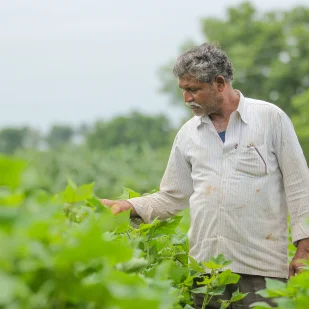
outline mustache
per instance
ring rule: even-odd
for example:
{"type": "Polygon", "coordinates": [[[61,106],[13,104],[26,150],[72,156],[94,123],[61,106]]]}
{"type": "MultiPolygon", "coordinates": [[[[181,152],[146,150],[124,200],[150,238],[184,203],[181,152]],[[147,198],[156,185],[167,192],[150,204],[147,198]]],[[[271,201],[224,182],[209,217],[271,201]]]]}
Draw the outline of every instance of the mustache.
{"type": "Polygon", "coordinates": [[[185,102],[185,104],[189,107],[195,107],[202,108],[202,106],[194,102],[185,102]]]}

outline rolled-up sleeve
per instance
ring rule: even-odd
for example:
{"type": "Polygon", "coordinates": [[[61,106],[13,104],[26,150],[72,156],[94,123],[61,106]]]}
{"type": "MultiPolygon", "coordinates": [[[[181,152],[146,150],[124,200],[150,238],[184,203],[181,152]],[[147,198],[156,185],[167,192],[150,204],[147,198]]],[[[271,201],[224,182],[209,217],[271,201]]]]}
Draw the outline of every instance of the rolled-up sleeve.
{"type": "Polygon", "coordinates": [[[189,199],[193,191],[193,187],[191,175],[191,164],[186,159],[179,144],[180,137],[178,133],[174,141],[173,145],[166,169],[160,184],[160,188],[158,192],[148,195],[142,197],[134,198],[128,200],[133,206],[140,217],[146,222],[151,222],[154,218],[165,219],[174,215],[189,206],[189,199]]]}
{"type": "Polygon", "coordinates": [[[309,238],[309,172],[306,160],[296,134],[292,123],[289,117],[284,113],[282,112],[278,114],[277,124],[274,133],[274,145],[278,161],[283,177],[283,181],[286,195],[286,199],[291,219],[292,231],[292,240],[295,245],[299,239],[309,238]]]}

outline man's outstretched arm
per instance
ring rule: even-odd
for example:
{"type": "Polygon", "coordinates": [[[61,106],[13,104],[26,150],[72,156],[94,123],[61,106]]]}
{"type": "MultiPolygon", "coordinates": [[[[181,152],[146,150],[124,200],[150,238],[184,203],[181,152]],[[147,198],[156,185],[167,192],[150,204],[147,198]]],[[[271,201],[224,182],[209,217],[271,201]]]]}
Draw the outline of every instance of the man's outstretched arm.
{"type": "Polygon", "coordinates": [[[179,135],[178,133],[174,141],[174,142],[166,169],[160,185],[160,189],[158,192],[144,196],[130,199],[126,201],[115,201],[102,199],[102,201],[105,205],[109,206],[114,214],[130,209],[131,209],[131,216],[140,216],[146,222],[150,222],[157,217],[160,219],[165,219],[188,207],[189,205],[189,199],[193,191],[193,187],[191,175],[191,164],[186,159],[178,143],[179,135]]]}

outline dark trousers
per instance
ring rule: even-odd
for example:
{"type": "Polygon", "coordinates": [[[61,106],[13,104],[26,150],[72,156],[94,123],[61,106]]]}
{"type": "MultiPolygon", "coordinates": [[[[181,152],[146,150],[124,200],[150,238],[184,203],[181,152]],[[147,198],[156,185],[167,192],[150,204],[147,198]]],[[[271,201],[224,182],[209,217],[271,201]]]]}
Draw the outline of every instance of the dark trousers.
{"type": "MultiPolygon", "coordinates": [[[[211,299],[210,303],[205,307],[208,309],[220,309],[220,302],[218,302],[219,299],[226,300],[231,298],[233,292],[235,292],[238,288],[240,292],[245,293],[249,293],[245,298],[239,301],[232,303],[227,309],[250,309],[250,305],[258,301],[263,301],[273,306],[275,305],[270,299],[266,299],[255,293],[266,287],[265,277],[259,276],[249,275],[243,274],[239,274],[241,277],[237,284],[233,284],[227,285],[225,291],[223,295],[215,296],[211,299]]],[[[193,294],[194,299],[194,303],[195,309],[201,309],[203,304],[204,294],[193,294]]],[[[194,281],[193,288],[201,287],[201,285],[197,285],[197,280],[194,281]]],[[[275,278],[271,278],[279,280],[283,282],[287,282],[287,279],[275,278]]]]}

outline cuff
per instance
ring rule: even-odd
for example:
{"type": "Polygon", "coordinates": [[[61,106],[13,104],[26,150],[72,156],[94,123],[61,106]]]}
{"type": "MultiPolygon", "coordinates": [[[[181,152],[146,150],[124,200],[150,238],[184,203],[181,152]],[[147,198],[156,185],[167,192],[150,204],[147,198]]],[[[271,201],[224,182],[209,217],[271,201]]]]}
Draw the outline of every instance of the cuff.
{"type": "Polygon", "coordinates": [[[294,246],[297,246],[297,242],[300,240],[307,238],[309,238],[309,224],[305,222],[301,223],[299,223],[292,227],[292,241],[294,246]]]}
{"type": "Polygon", "coordinates": [[[132,204],[137,214],[142,218],[145,223],[151,223],[152,221],[153,208],[149,205],[145,199],[146,198],[140,197],[135,197],[137,198],[128,199],[127,201],[132,204]]]}

